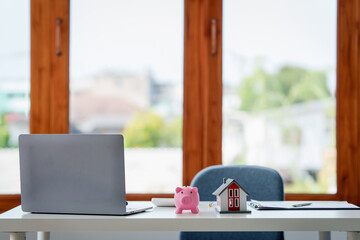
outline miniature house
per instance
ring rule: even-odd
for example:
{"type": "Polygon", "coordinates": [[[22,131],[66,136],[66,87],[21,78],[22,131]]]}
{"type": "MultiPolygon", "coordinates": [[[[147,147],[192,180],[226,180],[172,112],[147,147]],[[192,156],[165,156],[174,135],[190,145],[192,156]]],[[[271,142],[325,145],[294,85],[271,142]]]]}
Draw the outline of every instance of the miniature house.
{"type": "Polygon", "coordinates": [[[224,178],[223,183],[217,190],[212,193],[217,196],[217,210],[221,213],[248,213],[251,211],[247,211],[247,207],[246,198],[249,194],[238,183],[233,179],[228,178],[224,178]]]}

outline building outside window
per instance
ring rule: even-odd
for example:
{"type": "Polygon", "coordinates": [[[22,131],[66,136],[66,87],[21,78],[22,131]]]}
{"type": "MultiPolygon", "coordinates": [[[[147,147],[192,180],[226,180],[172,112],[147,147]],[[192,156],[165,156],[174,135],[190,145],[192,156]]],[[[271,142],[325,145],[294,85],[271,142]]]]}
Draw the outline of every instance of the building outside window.
{"type": "Polygon", "coordinates": [[[18,135],[24,133],[29,133],[29,115],[30,101],[29,97],[30,85],[30,5],[29,1],[23,0],[18,0],[14,1],[0,1],[0,34],[1,38],[0,51],[0,194],[16,194],[20,193],[19,161],[18,145],[18,135]]]}

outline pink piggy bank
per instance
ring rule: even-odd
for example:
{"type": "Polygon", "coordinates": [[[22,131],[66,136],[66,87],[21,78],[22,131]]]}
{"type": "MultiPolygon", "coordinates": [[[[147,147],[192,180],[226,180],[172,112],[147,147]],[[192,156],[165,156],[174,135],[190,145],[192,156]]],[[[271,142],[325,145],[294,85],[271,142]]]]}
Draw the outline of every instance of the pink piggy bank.
{"type": "Polygon", "coordinates": [[[192,213],[198,213],[199,211],[198,207],[199,201],[198,187],[177,187],[176,190],[174,197],[174,201],[176,206],[176,210],[175,213],[177,214],[182,213],[183,210],[191,210],[192,213]]]}

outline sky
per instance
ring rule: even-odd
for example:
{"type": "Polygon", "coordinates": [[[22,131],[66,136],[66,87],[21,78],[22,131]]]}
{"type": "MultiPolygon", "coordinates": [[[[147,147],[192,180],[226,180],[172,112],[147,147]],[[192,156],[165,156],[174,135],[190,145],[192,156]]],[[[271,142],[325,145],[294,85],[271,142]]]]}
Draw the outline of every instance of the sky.
{"type": "Polygon", "coordinates": [[[255,58],[261,58],[265,66],[270,71],[275,71],[280,67],[286,65],[294,65],[303,67],[308,69],[321,70],[335,69],[336,63],[336,0],[274,0],[270,1],[264,0],[224,0],[223,47],[223,54],[224,62],[223,67],[224,77],[223,81],[226,83],[238,82],[241,77],[250,73],[254,66],[255,58]]]}
{"type": "Polygon", "coordinates": [[[130,72],[151,72],[160,80],[182,79],[183,43],[183,0],[177,0],[128,1],[108,0],[72,0],[71,5],[70,48],[71,74],[74,78],[93,73],[112,70],[130,72]]]}
{"type": "Polygon", "coordinates": [[[0,82],[10,78],[14,80],[24,81],[25,79],[29,79],[30,73],[30,6],[30,0],[13,0],[9,1],[5,0],[0,0],[0,82]]]}
{"type": "MultiPolygon", "coordinates": [[[[183,0],[134,0],[130,1],[120,0],[71,0],[70,51],[70,72],[72,80],[108,71],[151,73],[159,81],[181,82],[183,74],[183,0]]],[[[224,0],[223,13],[223,68],[224,82],[228,84],[237,84],[244,75],[251,73],[256,59],[261,58],[265,66],[272,72],[284,65],[297,65],[312,69],[327,70],[335,70],[336,48],[336,0],[224,0]]],[[[30,77],[29,51],[30,45],[29,0],[18,0],[6,1],[2,0],[0,6],[0,81],[10,77],[19,79],[30,77]]]]}

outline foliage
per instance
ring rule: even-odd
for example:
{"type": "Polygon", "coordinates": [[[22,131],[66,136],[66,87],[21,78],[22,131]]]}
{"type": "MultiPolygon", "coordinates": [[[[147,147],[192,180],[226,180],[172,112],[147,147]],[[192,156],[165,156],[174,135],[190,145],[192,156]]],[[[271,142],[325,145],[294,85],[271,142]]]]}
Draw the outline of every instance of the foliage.
{"type": "Polygon", "coordinates": [[[125,147],[180,147],[182,138],[181,139],[182,119],[180,118],[176,118],[169,122],[166,122],[162,117],[155,113],[151,111],[145,112],[139,112],[135,114],[131,121],[125,127],[123,132],[125,140],[125,147]]]}
{"type": "Polygon", "coordinates": [[[0,127],[0,148],[7,148],[9,147],[9,143],[10,135],[8,130],[7,127],[5,120],[5,114],[3,114],[2,118],[1,116],[0,127]]]}
{"type": "Polygon", "coordinates": [[[247,111],[256,112],[261,110],[285,106],[317,99],[321,99],[329,97],[330,93],[326,85],[326,76],[324,72],[307,70],[300,67],[286,66],[280,69],[277,73],[273,74],[268,73],[261,67],[257,68],[252,75],[244,78],[239,87],[239,93],[241,100],[241,104],[240,109],[247,111]]]}
{"type": "MultiPolygon", "coordinates": [[[[241,100],[240,110],[256,113],[263,110],[281,107],[330,97],[330,92],[326,83],[326,73],[321,71],[315,71],[293,66],[284,66],[274,73],[270,73],[260,66],[250,75],[244,78],[241,82],[238,89],[238,93],[241,100]]],[[[324,158],[323,168],[314,172],[314,176],[306,172],[302,172],[298,166],[294,165],[289,169],[287,174],[291,177],[291,181],[285,183],[285,192],[294,193],[298,192],[317,193],[325,193],[333,190],[328,187],[333,186],[334,178],[328,176],[333,176],[335,169],[336,157],[330,154],[327,160],[324,158]]],[[[288,147],[292,147],[293,151],[297,151],[301,143],[301,130],[298,126],[294,125],[282,129],[282,140],[288,147]]],[[[335,114],[334,109],[329,109],[327,113],[332,119],[335,114]]]]}

